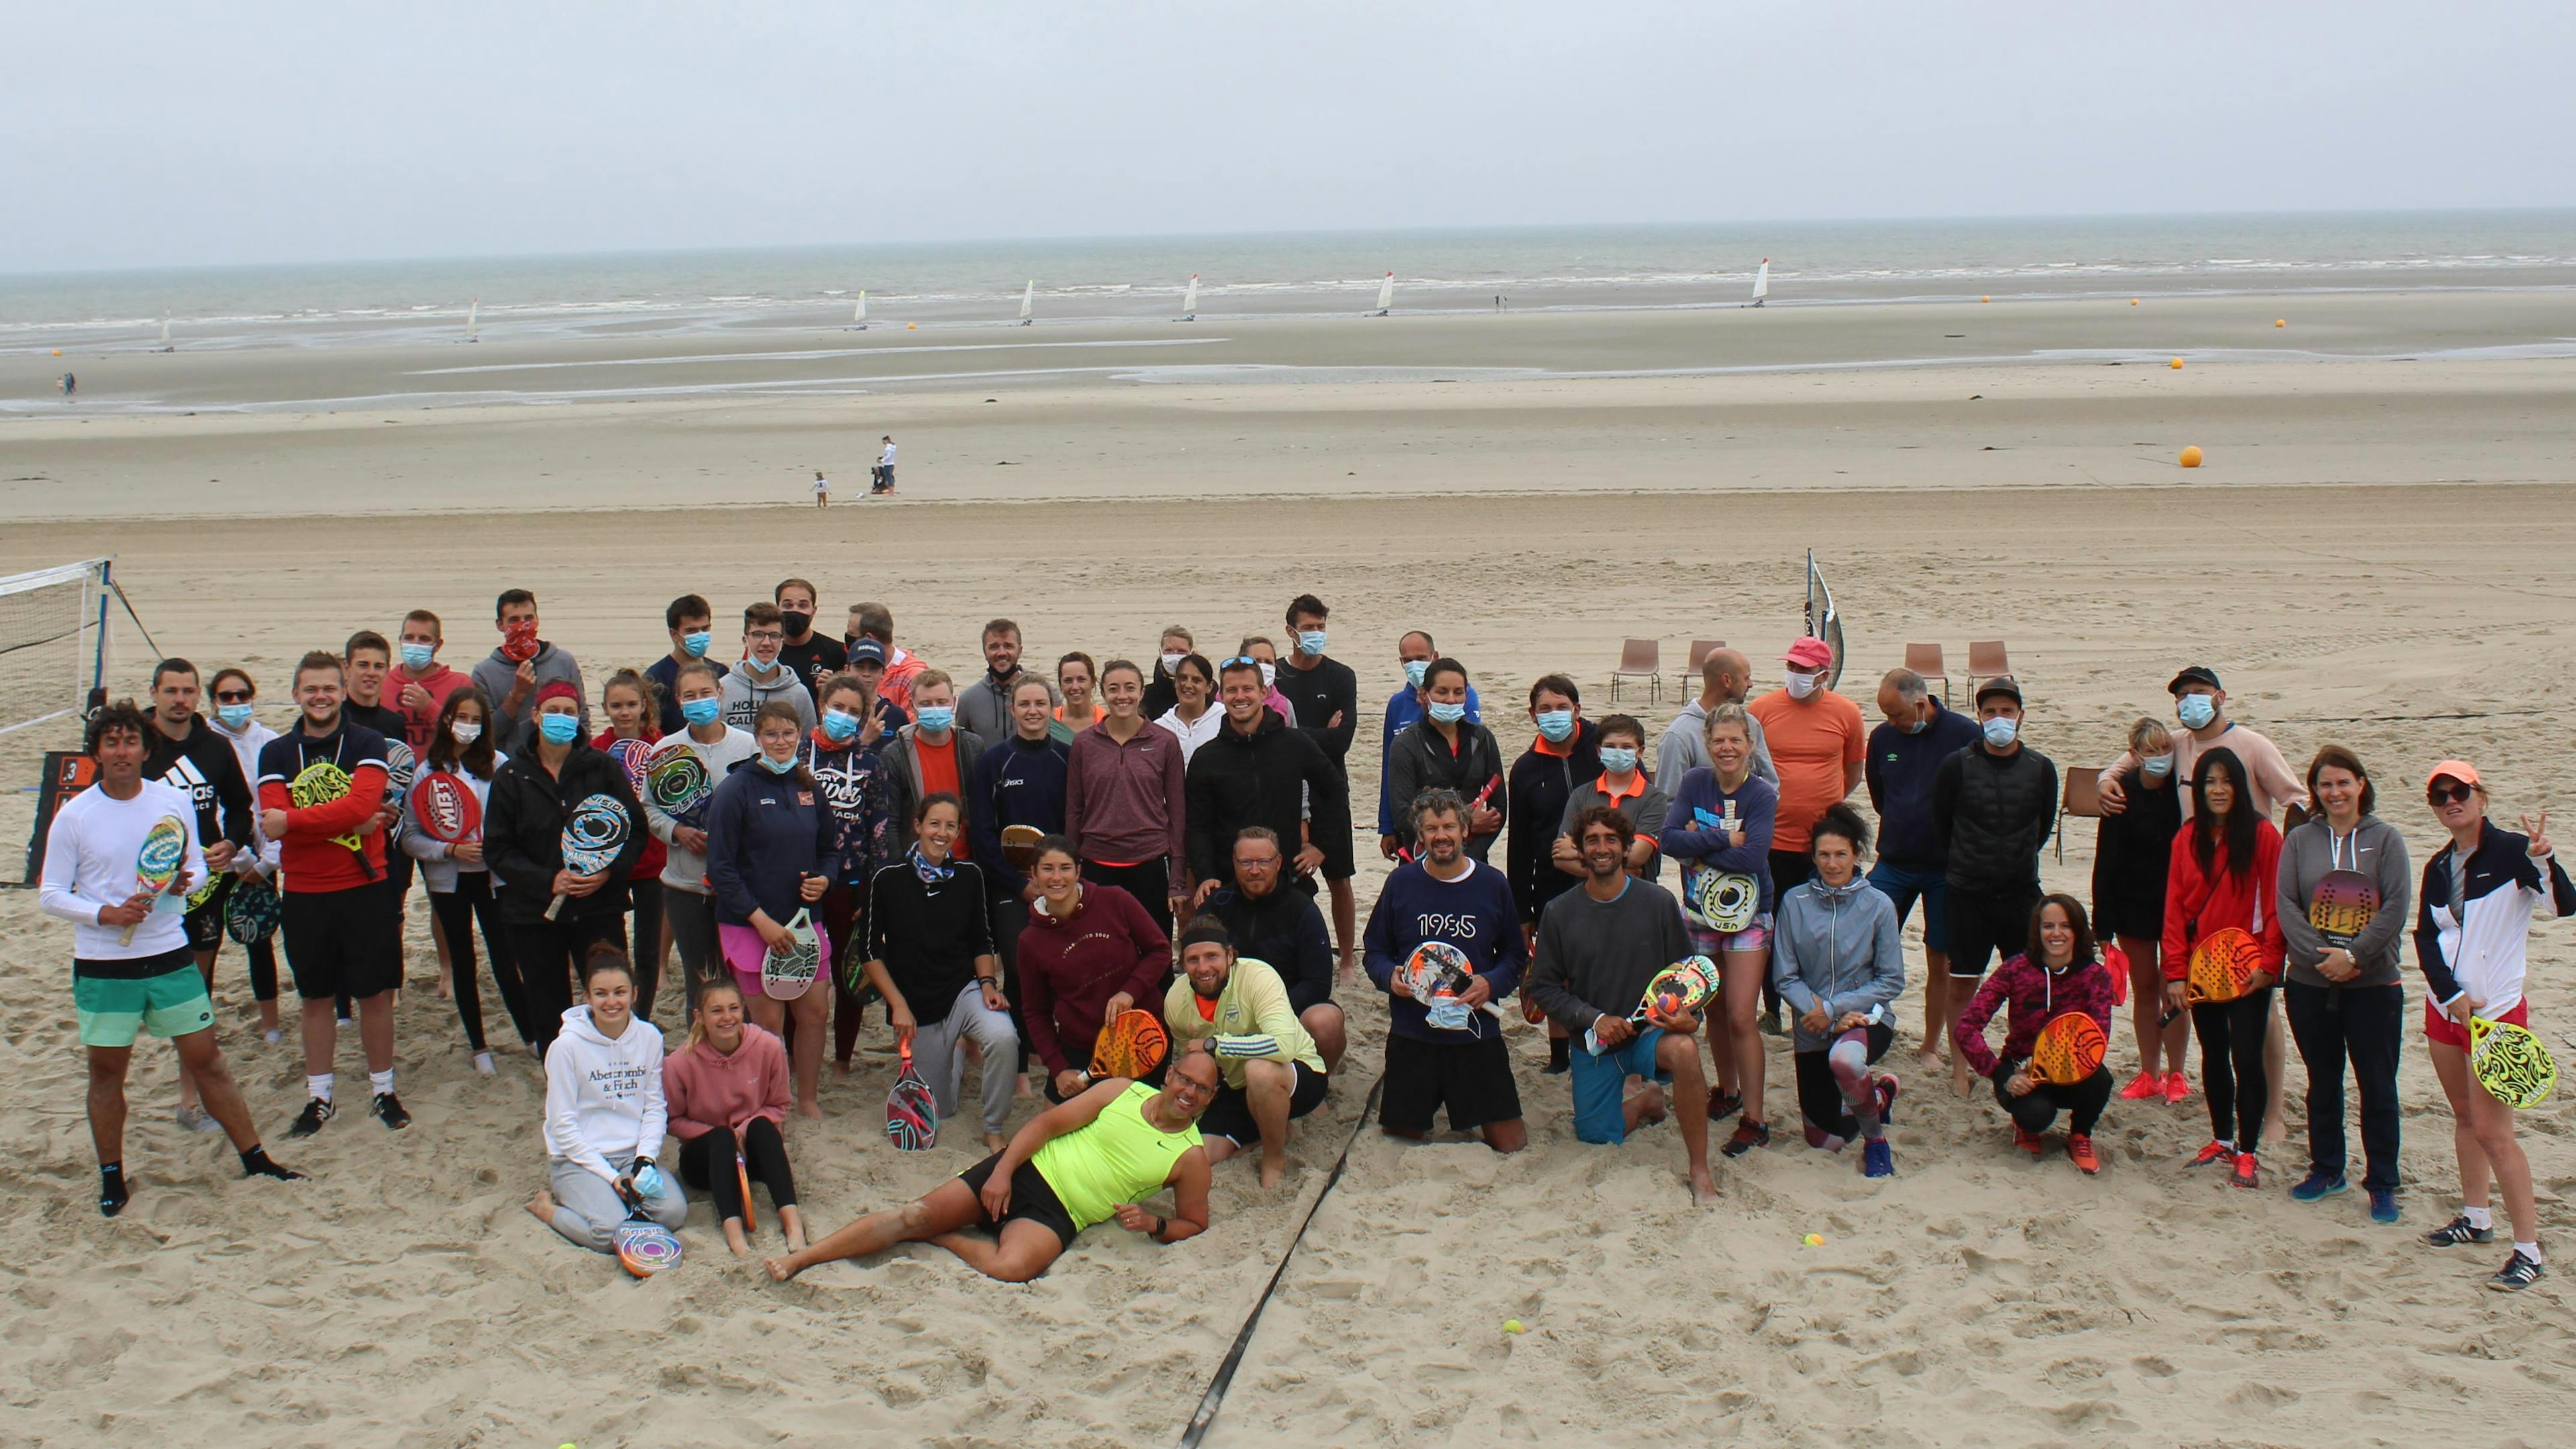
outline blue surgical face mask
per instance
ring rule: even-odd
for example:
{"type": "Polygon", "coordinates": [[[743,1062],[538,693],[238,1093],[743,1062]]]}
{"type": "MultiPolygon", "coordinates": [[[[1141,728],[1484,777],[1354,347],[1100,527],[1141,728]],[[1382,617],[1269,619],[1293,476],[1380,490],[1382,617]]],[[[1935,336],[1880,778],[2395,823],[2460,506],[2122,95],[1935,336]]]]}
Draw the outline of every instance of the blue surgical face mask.
{"type": "Polygon", "coordinates": [[[793,755],[783,760],[772,757],[764,753],[758,757],[762,767],[774,775],[786,775],[794,770],[799,762],[793,755]]]}
{"type": "Polygon", "coordinates": [[[2176,709],[2178,717],[2185,726],[2195,730],[2206,727],[2216,718],[2217,708],[2214,698],[2205,694],[2193,693],[2180,696],[2177,700],[2176,709]]]}
{"type": "Polygon", "coordinates": [[[718,697],[707,697],[684,701],[679,706],[684,719],[692,727],[701,727],[715,723],[722,715],[722,700],[718,697]]]}
{"type": "Polygon", "coordinates": [[[245,727],[253,718],[253,705],[246,703],[235,703],[218,706],[217,717],[226,728],[238,731],[245,727]]]}
{"type": "Polygon", "coordinates": [[[581,726],[577,715],[564,713],[547,713],[538,717],[538,726],[543,737],[547,742],[558,745],[569,744],[577,738],[581,726]]]}
{"type": "Polygon", "coordinates": [[[2162,780],[2169,777],[2174,770],[2175,762],[2173,755],[2169,753],[2148,757],[2141,761],[2141,768],[2146,777],[2153,780],[2162,780]]]}
{"type": "Polygon", "coordinates": [[[1534,717],[1537,730],[1542,737],[1553,743],[1561,743],[1574,733],[1574,716],[1572,710],[1561,710],[1539,711],[1534,717]]]}
{"type": "Polygon", "coordinates": [[[1309,656],[1320,656],[1324,653],[1327,643],[1327,631],[1321,629],[1301,631],[1297,634],[1297,642],[1299,651],[1309,656]]]}
{"type": "Polygon", "coordinates": [[[712,643],[712,631],[700,630],[683,635],[681,641],[684,651],[692,658],[704,657],[712,643]]]}
{"type": "Polygon", "coordinates": [[[1409,685],[1416,689],[1420,688],[1426,676],[1430,661],[1426,660],[1410,659],[1403,661],[1402,667],[1409,685]]]}
{"type": "Polygon", "coordinates": [[[1903,733],[1909,735],[1917,735],[1928,729],[1931,722],[1928,718],[1919,718],[1904,724],[1901,728],[1903,733]]]}
{"type": "Polygon", "coordinates": [[[857,715],[836,708],[825,710],[822,720],[822,727],[826,737],[834,741],[844,741],[858,734],[861,722],[857,715]]]}
{"type": "Polygon", "coordinates": [[[1618,747],[1604,747],[1599,752],[1599,757],[1605,772],[1615,775],[1623,775],[1634,771],[1638,766],[1639,752],[1636,748],[1618,747]]]}
{"type": "Polygon", "coordinates": [[[398,646],[402,661],[406,668],[415,672],[427,669],[433,662],[435,645],[407,641],[398,646]]]}
{"type": "Polygon", "coordinates": [[[1426,1023],[1435,1028],[1454,1031],[1465,1031],[1469,1025],[1471,1008],[1452,996],[1440,1000],[1426,1008],[1426,1023]]]}
{"type": "Polygon", "coordinates": [[[954,707],[923,705],[917,709],[917,719],[920,730],[936,735],[947,733],[953,726],[955,715],[954,707]]]}
{"type": "Polygon", "coordinates": [[[1998,716],[1982,721],[1981,730],[1987,743],[1997,749],[2011,745],[2017,737],[2018,721],[2007,717],[1998,716]]]}
{"type": "Polygon", "coordinates": [[[1465,710],[1463,703],[1431,702],[1426,707],[1427,713],[1432,720],[1441,724],[1455,724],[1464,718],[1465,710]]]}

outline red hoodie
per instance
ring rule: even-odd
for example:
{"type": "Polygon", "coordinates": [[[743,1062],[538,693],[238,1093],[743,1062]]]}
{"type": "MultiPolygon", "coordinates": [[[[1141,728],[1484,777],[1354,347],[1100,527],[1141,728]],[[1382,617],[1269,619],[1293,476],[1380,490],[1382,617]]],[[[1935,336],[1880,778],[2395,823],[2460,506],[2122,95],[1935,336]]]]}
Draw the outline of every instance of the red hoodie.
{"type": "Polygon", "coordinates": [[[1169,939],[1131,895],[1119,887],[1085,884],[1079,905],[1069,919],[1058,921],[1033,904],[1018,944],[1018,965],[1029,1048],[1052,1072],[1087,1069],[1111,997],[1123,991],[1146,1010],[1154,1010],[1172,963],[1169,939]]]}
{"type": "Polygon", "coordinates": [[[2242,875],[2229,873],[2226,840],[2220,838],[2209,874],[2203,874],[2193,849],[2196,826],[2188,821],[2172,843],[2160,954],[2166,980],[2185,980],[2192,944],[2218,930],[2231,927],[2246,930],[2259,944],[2264,971],[2278,978],[2284,968],[2285,944],[2278,920],[2276,894],[2282,838],[2270,821],[2258,821],[2253,869],[2242,875]]]}
{"type": "MultiPolygon", "coordinates": [[[[390,669],[383,691],[383,702],[404,715],[406,740],[417,757],[425,758],[435,735],[436,721],[449,696],[470,682],[469,676],[435,662],[427,672],[414,676],[398,662],[390,669]],[[400,703],[406,687],[416,684],[428,693],[430,699],[424,707],[415,708],[400,703]]],[[[496,709],[498,702],[486,702],[496,709]]]]}

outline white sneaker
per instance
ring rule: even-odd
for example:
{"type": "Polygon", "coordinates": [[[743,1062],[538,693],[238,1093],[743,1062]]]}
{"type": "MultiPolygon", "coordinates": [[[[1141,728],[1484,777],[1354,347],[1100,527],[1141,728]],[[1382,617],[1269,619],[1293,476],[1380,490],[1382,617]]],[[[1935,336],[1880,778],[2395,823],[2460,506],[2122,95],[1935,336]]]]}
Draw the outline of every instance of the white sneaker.
{"type": "Polygon", "coordinates": [[[475,1071],[484,1075],[495,1075],[497,1071],[490,1051],[474,1052],[472,1059],[475,1071]]]}
{"type": "Polygon", "coordinates": [[[181,1106],[176,1110],[175,1121],[184,1129],[199,1133],[218,1133],[223,1131],[222,1125],[200,1106],[181,1106]]]}

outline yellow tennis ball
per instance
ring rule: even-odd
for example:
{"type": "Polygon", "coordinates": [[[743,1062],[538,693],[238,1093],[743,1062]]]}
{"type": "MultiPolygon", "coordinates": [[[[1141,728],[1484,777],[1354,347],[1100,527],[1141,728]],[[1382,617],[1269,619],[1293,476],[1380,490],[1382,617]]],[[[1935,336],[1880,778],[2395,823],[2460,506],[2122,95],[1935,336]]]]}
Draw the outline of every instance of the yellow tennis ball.
{"type": "Polygon", "coordinates": [[[1505,1333],[1517,1335],[1526,1333],[1526,1327],[1520,1320],[1515,1318],[1505,1320],[1501,1327],[1505,1333]]]}
{"type": "Polygon", "coordinates": [[[1824,1245],[1825,1240],[1820,1234],[1809,1233],[1803,1238],[1804,1245],[1812,1247],[1824,1245]]]}
{"type": "Polygon", "coordinates": [[[2196,446],[2186,446],[2179,454],[2178,461],[2180,466],[2187,469],[2201,466],[2203,459],[2202,450],[2196,446]]]}

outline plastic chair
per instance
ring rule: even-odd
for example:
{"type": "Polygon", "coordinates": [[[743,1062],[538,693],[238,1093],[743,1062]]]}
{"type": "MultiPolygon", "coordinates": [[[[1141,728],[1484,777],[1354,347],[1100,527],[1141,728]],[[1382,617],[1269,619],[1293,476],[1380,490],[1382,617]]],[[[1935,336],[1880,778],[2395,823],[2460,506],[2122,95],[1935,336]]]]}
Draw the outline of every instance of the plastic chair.
{"type": "Polygon", "coordinates": [[[1688,696],[1695,693],[1704,663],[1709,654],[1726,647],[1724,640],[1694,639],[1690,644],[1687,663],[1683,672],[1676,681],[1678,695],[1688,696]]]}
{"type": "Polygon", "coordinates": [[[1660,663],[1660,644],[1658,640],[1631,638],[1624,640],[1619,661],[1611,674],[1610,700],[1616,703],[1621,680],[1643,678],[1650,684],[1650,702],[1659,703],[1661,686],[1660,663]]]}
{"type": "Polygon", "coordinates": [[[1938,680],[1944,706],[1951,704],[1950,680],[1947,674],[1942,647],[1939,643],[1908,643],[1905,649],[1904,666],[1924,678],[1928,682],[1938,680]]]}
{"type": "Polygon", "coordinates": [[[2005,641],[1999,640],[1986,641],[1972,641],[1969,646],[1968,678],[1973,682],[2004,676],[2019,677],[2008,661],[2005,641]]]}
{"type": "Polygon", "coordinates": [[[2069,767],[2064,770],[2062,796],[2058,812],[2056,851],[2058,860],[2062,863],[2064,858],[2063,820],[2069,815],[2087,818],[2100,818],[2103,813],[2101,806],[2100,779],[2103,772],[2099,767],[2069,767]]]}

